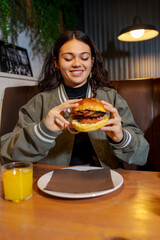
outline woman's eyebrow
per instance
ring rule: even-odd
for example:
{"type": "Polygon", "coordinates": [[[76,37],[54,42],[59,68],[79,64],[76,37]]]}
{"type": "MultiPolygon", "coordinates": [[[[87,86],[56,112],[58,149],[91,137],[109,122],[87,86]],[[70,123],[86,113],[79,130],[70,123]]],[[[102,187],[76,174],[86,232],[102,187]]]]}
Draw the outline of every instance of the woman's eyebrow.
{"type": "MultiPolygon", "coordinates": [[[[66,52],[62,54],[62,56],[68,54],[68,55],[72,55],[73,57],[74,53],[70,52],[66,52]]],[[[88,54],[91,55],[89,52],[84,52],[80,53],[80,55],[88,54]]]]}

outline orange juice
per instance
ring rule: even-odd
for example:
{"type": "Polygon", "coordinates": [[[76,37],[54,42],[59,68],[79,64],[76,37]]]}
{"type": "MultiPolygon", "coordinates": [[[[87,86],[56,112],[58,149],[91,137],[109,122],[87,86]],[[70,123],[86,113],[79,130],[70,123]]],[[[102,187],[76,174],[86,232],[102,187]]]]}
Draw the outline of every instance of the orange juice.
{"type": "Polygon", "coordinates": [[[30,198],[28,197],[32,196],[32,188],[33,176],[33,172],[32,167],[24,167],[24,164],[23,167],[19,167],[21,166],[12,169],[8,169],[2,170],[2,176],[3,184],[5,199],[8,200],[18,202],[25,199],[30,198]]]}

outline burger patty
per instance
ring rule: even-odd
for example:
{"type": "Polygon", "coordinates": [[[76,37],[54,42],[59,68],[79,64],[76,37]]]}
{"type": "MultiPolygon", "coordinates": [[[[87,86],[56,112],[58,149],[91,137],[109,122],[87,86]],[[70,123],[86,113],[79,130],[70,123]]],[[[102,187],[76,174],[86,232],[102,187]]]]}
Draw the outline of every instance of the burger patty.
{"type": "Polygon", "coordinates": [[[93,123],[95,123],[102,120],[106,114],[107,113],[98,112],[97,112],[94,114],[93,114],[89,116],[76,115],[75,114],[74,119],[77,119],[79,122],[88,124],[93,123]],[[99,113],[99,115],[95,116],[97,114],[96,113],[99,113]]]}
{"type": "Polygon", "coordinates": [[[80,111],[74,112],[74,115],[79,116],[80,116],[89,117],[87,116],[94,117],[101,116],[101,115],[106,113],[104,112],[98,111],[86,110],[82,110],[84,111],[80,111]]]}

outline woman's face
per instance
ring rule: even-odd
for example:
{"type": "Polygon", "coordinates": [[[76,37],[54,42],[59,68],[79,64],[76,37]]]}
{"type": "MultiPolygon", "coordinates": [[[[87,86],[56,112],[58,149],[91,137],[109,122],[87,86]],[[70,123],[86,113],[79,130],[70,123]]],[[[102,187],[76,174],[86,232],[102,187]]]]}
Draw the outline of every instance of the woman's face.
{"type": "Polygon", "coordinates": [[[57,62],[60,71],[64,80],[64,82],[67,86],[74,87],[79,87],[86,83],[87,82],[87,78],[89,75],[91,71],[94,60],[94,59],[91,55],[91,51],[90,46],[78,40],[74,39],[72,39],[64,44],[61,48],[60,50],[58,64],[57,62]]]}

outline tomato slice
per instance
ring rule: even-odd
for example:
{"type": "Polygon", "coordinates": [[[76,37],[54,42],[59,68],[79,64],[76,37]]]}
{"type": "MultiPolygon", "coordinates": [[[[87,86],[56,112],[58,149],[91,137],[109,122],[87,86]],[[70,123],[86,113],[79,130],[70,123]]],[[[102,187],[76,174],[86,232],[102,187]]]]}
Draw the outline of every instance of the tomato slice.
{"type": "Polygon", "coordinates": [[[90,117],[86,118],[81,117],[78,119],[81,123],[90,124],[95,123],[101,121],[102,120],[104,116],[99,116],[101,117],[88,118],[90,117]]]}

